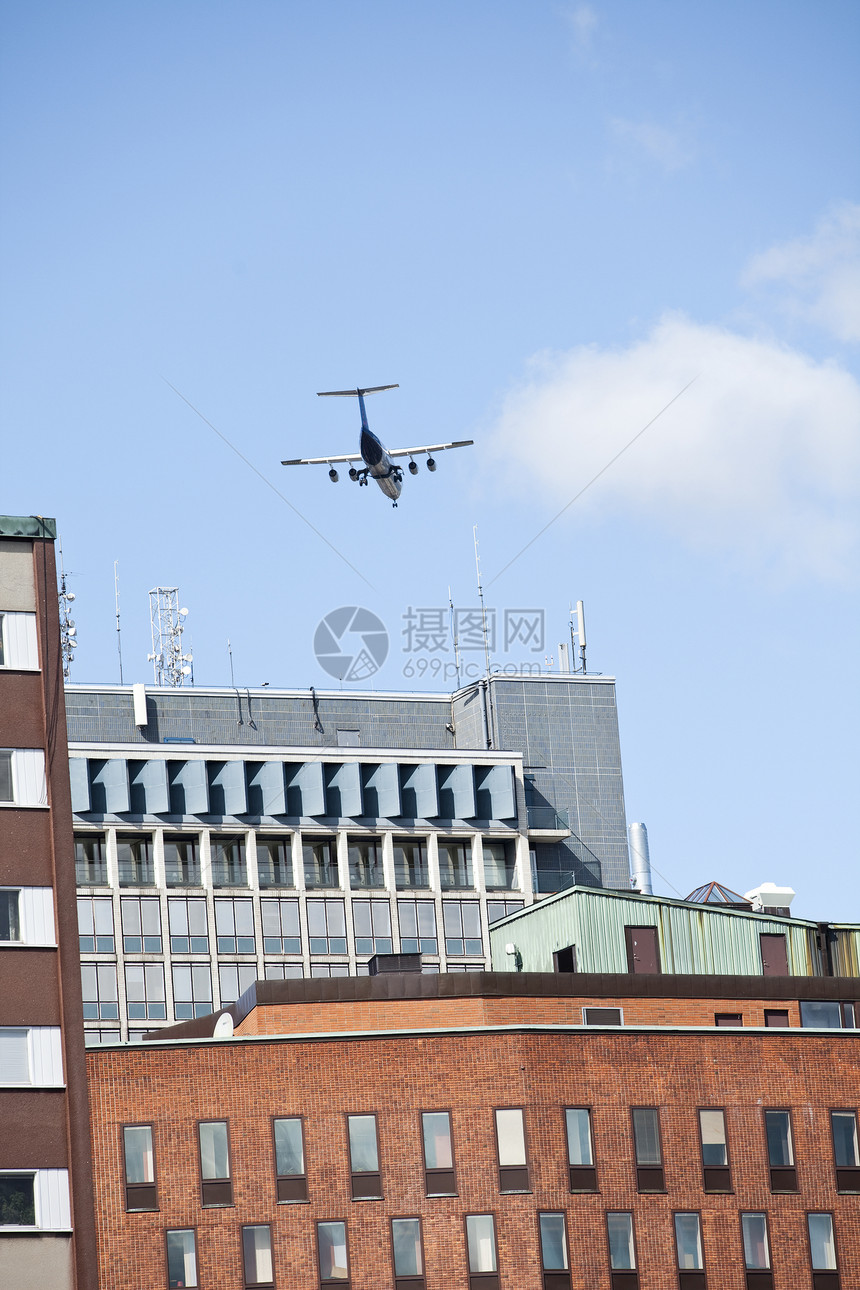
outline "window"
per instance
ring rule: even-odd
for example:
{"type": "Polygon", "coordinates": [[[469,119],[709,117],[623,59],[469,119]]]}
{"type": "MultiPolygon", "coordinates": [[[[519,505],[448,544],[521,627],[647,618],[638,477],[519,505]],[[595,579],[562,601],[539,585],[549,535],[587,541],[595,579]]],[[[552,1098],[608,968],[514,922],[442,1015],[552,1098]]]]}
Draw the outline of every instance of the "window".
{"type": "Polygon", "coordinates": [[[200,897],[170,897],[168,901],[168,911],[170,935],[170,947],[172,953],[209,953],[209,945],[206,900],[200,897]]]}
{"type": "Polygon", "coordinates": [[[395,1278],[395,1290],[405,1290],[409,1287],[420,1288],[424,1286],[423,1270],[423,1256],[420,1218],[396,1218],[391,1220],[392,1247],[395,1278]]]}
{"type": "Polygon", "coordinates": [[[100,834],[75,835],[74,841],[75,847],[76,882],[81,886],[107,886],[107,869],[105,855],[104,836],[100,834]]]}
{"type": "Polygon", "coordinates": [[[202,1206],[207,1207],[231,1206],[233,1202],[229,1152],[227,1121],[205,1121],[199,1123],[198,1128],[202,1196],[202,1206]]]}
{"type": "Polygon", "coordinates": [[[23,806],[47,806],[47,784],[45,774],[45,755],[42,749],[26,748],[22,749],[0,749],[0,804],[23,806]]]}
{"type": "Polygon", "coordinates": [[[743,1027],[743,1015],[740,1013],[716,1013],[714,1023],[716,1027],[743,1027]]]}
{"type": "Polygon", "coordinates": [[[120,1042],[120,1030],[109,1028],[88,1028],[84,1030],[85,1045],[89,1047],[120,1042]]]}
{"type": "MultiPolygon", "coordinates": [[[[21,933],[19,912],[20,894],[19,889],[0,889],[0,942],[17,942],[21,940],[21,933]]],[[[114,943],[111,936],[111,949],[114,943]]]]}
{"type": "Polygon", "coordinates": [[[308,899],[306,904],[309,938],[310,954],[347,954],[344,902],[339,899],[308,899]]]}
{"type": "Polygon", "coordinates": [[[809,1246],[811,1266],[813,1270],[813,1290],[827,1290],[831,1287],[838,1287],[837,1258],[833,1218],[831,1213],[809,1213],[807,1217],[809,1246]]]}
{"type": "Polygon", "coordinates": [[[801,1026],[817,1028],[854,1028],[855,1024],[854,1009],[852,1004],[833,1001],[801,1001],[800,1006],[801,1026]]]}
{"type": "Polygon", "coordinates": [[[212,988],[209,964],[174,964],[173,969],[174,1005],[174,1014],[177,1021],[207,1015],[212,1012],[212,988]]]}
{"type": "Polygon", "coordinates": [[[143,835],[117,835],[117,858],[119,883],[121,887],[154,885],[154,872],[152,854],[151,837],[143,835]]]}
{"type": "Polygon", "coordinates": [[[438,953],[435,907],[433,902],[424,900],[409,900],[401,899],[397,901],[400,930],[401,952],[406,953],[425,953],[434,955],[438,953]]]}
{"type": "Polygon", "coordinates": [[[356,954],[392,954],[393,947],[390,906],[386,900],[353,900],[352,905],[354,924],[356,954]]]}
{"type": "Polygon", "coordinates": [[[515,854],[513,842],[501,840],[492,841],[484,839],[482,845],[485,886],[486,890],[509,890],[515,887],[515,854]]]}
{"type": "Polygon", "coordinates": [[[261,837],[258,833],[256,848],[258,879],[260,888],[275,887],[293,887],[292,869],[291,838],[275,838],[261,837]]]}
{"type": "Polygon", "coordinates": [[[299,979],[303,978],[303,967],[301,963],[289,963],[285,964],[279,963],[266,963],[264,966],[264,979],[271,980],[299,979]]]}
{"type": "MultiPolygon", "coordinates": [[[[115,949],[112,900],[108,897],[78,897],[77,904],[79,935],[79,950],[83,953],[113,953],[115,949]]],[[[0,939],[18,939],[18,937],[4,937],[2,933],[3,923],[3,893],[0,891],[0,939]]]]}
{"type": "Polygon", "coordinates": [[[177,1287],[194,1288],[199,1286],[197,1273],[196,1237],[193,1229],[182,1229],[166,1231],[166,1245],[168,1276],[168,1286],[173,1290],[177,1287]]]}
{"type": "Polygon", "coordinates": [[[244,899],[219,898],[215,899],[215,915],[218,953],[236,954],[251,954],[255,952],[255,943],[253,913],[253,901],[249,898],[244,899]]]}
{"type": "Polygon", "coordinates": [[[122,897],[121,902],[121,916],[123,935],[123,948],[126,953],[161,953],[162,947],[160,909],[158,897],[122,897]]]}
{"type": "Polygon", "coordinates": [[[422,1112],[422,1133],[425,1176],[425,1191],[428,1196],[456,1195],[451,1119],[449,1111],[422,1112]]]}
{"type": "Polygon", "coordinates": [[[247,886],[247,877],[245,854],[245,842],[243,837],[236,835],[214,835],[210,835],[210,844],[212,883],[215,888],[247,886]]]}
{"type": "Polygon", "coordinates": [[[786,1110],[766,1110],[764,1114],[770,1173],[771,1191],[776,1192],[798,1192],[798,1187],[794,1156],[790,1112],[786,1110]]]}
{"type": "Polygon", "coordinates": [[[700,1141],[703,1171],[703,1186],[705,1191],[727,1193],[732,1191],[728,1154],[724,1111],[720,1109],[702,1109],[698,1111],[700,1141]]]}
{"type": "Polygon", "coordinates": [[[565,1217],[563,1212],[539,1213],[539,1227],[544,1290],[569,1290],[570,1283],[569,1261],[565,1217]]]}
{"type": "Polygon", "coordinates": [[[35,1202],[35,1173],[30,1173],[0,1173],[0,1227],[8,1226],[15,1227],[36,1227],[35,1202]]]}
{"type": "Polygon", "coordinates": [[[789,1027],[789,1015],[788,1010],[780,1009],[765,1009],[764,1014],[764,1023],[766,1027],[780,1028],[785,1027],[789,1027]]]}
{"type": "Polygon", "coordinates": [[[28,1032],[27,1028],[12,1028],[2,1027],[0,1031],[0,1085],[31,1084],[28,1032]]]}
{"type": "Polygon", "coordinates": [[[501,1192],[530,1192],[523,1111],[518,1108],[501,1108],[495,1110],[495,1120],[499,1174],[499,1187],[501,1192]]]}
{"type": "Polygon", "coordinates": [[[569,1169],[569,1184],[571,1192],[592,1192],[597,1190],[596,1171],[594,1163],[593,1144],[590,1109],[585,1108],[568,1108],[565,1112],[565,1121],[569,1169]]]}
{"type": "Polygon", "coordinates": [[[142,1019],[159,1020],[166,1019],[164,968],[161,963],[126,964],[125,971],[127,1003],[127,1013],[129,1021],[142,1019]]]}
{"type": "Polygon", "coordinates": [[[474,888],[471,853],[471,844],[468,840],[440,839],[438,843],[438,853],[440,877],[440,884],[443,889],[474,888]]]}
{"type": "Polygon", "coordinates": [[[665,1190],[658,1108],[632,1108],[632,1119],[635,1155],[637,1170],[637,1188],[639,1192],[661,1192],[665,1190]]]}
{"type": "Polygon", "coordinates": [[[227,1007],[233,1004],[257,979],[257,964],[223,964],[219,964],[219,993],[222,1007],[227,1007]]]}
{"type": "Polygon", "coordinates": [[[789,972],[785,934],[775,934],[761,933],[759,938],[762,964],[762,973],[766,976],[788,976],[789,972]]]}
{"type": "Polygon", "coordinates": [[[301,953],[301,945],[298,901],[294,899],[262,899],[261,904],[263,943],[264,953],[301,953]]]}
{"type": "Polygon", "coordinates": [[[641,926],[625,926],[625,938],[627,953],[628,972],[635,974],[657,974],[661,972],[657,927],[641,926]]]}
{"type": "Polygon", "coordinates": [[[311,978],[324,978],[349,977],[349,968],[348,964],[311,963],[310,974],[311,978]]]}
{"type": "Polygon", "coordinates": [[[376,1115],[349,1115],[347,1119],[350,1166],[352,1182],[352,1199],[382,1198],[382,1188],[378,1149],[376,1115]]]}
{"type": "Polygon", "coordinates": [[[383,866],[383,851],[381,838],[376,837],[356,838],[351,836],[348,840],[348,851],[350,882],[351,888],[379,888],[385,886],[383,866]]]}
{"type": "Polygon", "coordinates": [[[116,965],[112,964],[81,964],[83,1004],[83,1016],[85,1020],[119,1020],[116,965]]]}
{"type": "Polygon", "coordinates": [[[270,1225],[249,1225],[242,1227],[243,1268],[245,1286],[250,1287],[270,1287],[274,1285],[274,1274],[270,1225]]]}
{"type": "Polygon", "coordinates": [[[744,1263],[747,1274],[746,1281],[748,1290],[769,1290],[772,1286],[771,1264],[768,1233],[767,1218],[765,1213],[742,1213],[741,1221],[744,1263]]]}
{"type": "Polygon", "coordinates": [[[444,901],[443,906],[443,919],[445,935],[445,947],[447,955],[483,955],[483,947],[481,929],[480,906],[477,901],[444,901]]]}
{"type": "Polygon", "coordinates": [[[583,1024],[599,1026],[619,1026],[623,1024],[623,1009],[613,1007],[583,1007],[582,1012],[583,1024]]]}
{"type": "Polygon", "coordinates": [[[612,1290],[638,1290],[638,1278],[632,1212],[607,1212],[606,1218],[612,1290]]]}
{"type": "Polygon", "coordinates": [[[470,1290],[498,1290],[499,1284],[494,1216],[490,1214],[466,1215],[465,1221],[467,1252],[470,1280],[470,1290]]]}
{"type": "Polygon", "coordinates": [[[696,1212],[682,1212],[674,1214],[674,1225],[677,1265],[679,1272],[679,1290],[704,1290],[705,1283],[700,1214],[696,1212]]]}
{"type": "Polygon", "coordinates": [[[164,837],[164,855],[166,883],[168,887],[198,886],[202,884],[197,838],[184,835],[177,835],[164,837]]]}
{"type": "Polygon", "coordinates": [[[487,911],[488,923],[492,923],[520,910],[525,906],[523,900],[487,900],[487,911]]]}
{"type": "Polygon", "coordinates": [[[850,1110],[835,1110],[830,1113],[836,1175],[836,1185],[839,1192],[855,1193],[860,1192],[860,1147],[858,1147],[858,1127],[856,1111],[850,1110]]]}
{"type": "Polygon", "coordinates": [[[39,670],[36,620],[36,614],[31,612],[7,612],[0,614],[0,667],[18,670],[39,670]]]}
{"type": "Polygon", "coordinates": [[[131,1211],[153,1211],[158,1208],[156,1195],[153,1132],[151,1125],[132,1125],[123,1127],[123,1138],[126,1198],[126,1210],[131,1211]]]}
{"type": "Polygon", "coordinates": [[[321,1285],[326,1286],[331,1285],[344,1286],[348,1283],[349,1277],[346,1223],[337,1221],[317,1222],[317,1244],[321,1285]]]}
{"type": "Polygon", "coordinates": [[[395,838],[393,843],[395,882],[397,890],[429,888],[429,872],[425,839],[395,838]]]}
{"type": "Polygon", "coordinates": [[[276,1118],[273,1122],[273,1127],[277,1189],[277,1198],[279,1203],[307,1201],[308,1195],[304,1148],[302,1118],[297,1116],[276,1118]]]}
{"type": "Polygon", "coordinates": [[[336,842],[335,838],[320,838],[303,841],[303,857],[305,889],[337,888],[339,884],[336,842]]]}

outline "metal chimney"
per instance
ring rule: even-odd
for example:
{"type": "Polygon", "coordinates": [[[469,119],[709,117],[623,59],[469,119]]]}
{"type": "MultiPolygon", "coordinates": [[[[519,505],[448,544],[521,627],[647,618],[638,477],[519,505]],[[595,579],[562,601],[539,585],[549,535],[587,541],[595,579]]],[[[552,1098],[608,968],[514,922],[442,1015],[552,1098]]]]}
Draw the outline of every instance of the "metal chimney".
{"type": "Polygon", "coordinates": [[[652,886],[650,857],[647,830],[644,823],[638,822],[630,825],[628,829],[629,845],[632,868],[633,886],[643,894],[653,895],[652,886]]]}

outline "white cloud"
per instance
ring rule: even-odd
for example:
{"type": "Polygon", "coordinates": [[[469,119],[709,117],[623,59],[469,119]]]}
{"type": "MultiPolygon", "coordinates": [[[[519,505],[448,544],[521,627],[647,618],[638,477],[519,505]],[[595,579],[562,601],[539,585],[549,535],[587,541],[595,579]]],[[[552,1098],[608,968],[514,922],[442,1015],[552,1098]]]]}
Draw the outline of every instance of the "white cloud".
{"type": "Polygon", "coordinates": [[[666,173],[674,173],[691,163],[695,157],[695,151],[679,130],[672,130],[652,122],[631,120],[620,118],[612,118],[609,123],[613,132],[618,139],[632,143],[636,149],[658,163],[666,173]]]}
{"type": "Polygon", "coordinates": [[[794,315],[809,319],[843,341],[860,341],[860,204],[845,204],[823,218],[811,236],[793,240],[771,248],[751,261],[743,277],[746,285],[775,284],[785,292],[784,305],[794,315]]]}
{"type": "Polygon", "coordinates": [[[582,50],[590,48],[593,36],[598,24],[598,18],[596,12],[587,4],[580,4],[566,11],[565,16],[572,33],[575,45],[582,50]]]}
{"type": "Polygon", "coordinates": [[[748,561],[795,573],[842,576],[857,543],[860,490],[860,386],[853,376],[833,363],[821,363],[768,339],[753,338],[674,315],[665,317],[644,339],[620,351],[589,346],[533,358],[526,381],[507,396],[495,430],[495,442],[519,481],[530,478],[546,498],[547,515],[574,496],[695,375],[697,381],[585,494],[576,506],[642,515],[694,543],[725,549],[748,561]]]}

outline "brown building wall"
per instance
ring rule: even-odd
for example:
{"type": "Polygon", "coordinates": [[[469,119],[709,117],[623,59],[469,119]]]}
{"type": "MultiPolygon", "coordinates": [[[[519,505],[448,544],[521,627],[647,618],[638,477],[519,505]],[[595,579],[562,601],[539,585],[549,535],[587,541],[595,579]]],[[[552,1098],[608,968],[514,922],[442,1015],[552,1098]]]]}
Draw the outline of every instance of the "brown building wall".
{"type": "Polygon", "coordinates": [[[0,885],[13,885],[17,883],[38,886],[51,886],[53,882],[52,833],[50,814],[47,810],[28,810],[4,807],[0,816],[0,885]]]}
{"type": "MultiPolygon", "coordinates": [[[[298,1003],[257,1007],[236,1028],[240,1035],[276,1035],[329,1032],[520,1025],[523,1019],[522,999],[466,998],[340,1001],[320,1007],[319,1003],[298,1003]]],[[[765,1010],[787,1009],[791,1026],[800,1026],[799,1006],[797,1000],[670,999],[635,996],[612,998],[533,998],[528,1002],[528,1019],[531,1024],[580,1025],[583,1007],[622,1007],[625,1025],[714,1026],[716,1014],[740,1014],[746,1026],[763,1026],[765,1010]]]]}
{"type": "Polygon", "coordinates": [[[804,1214],[811,1208],[834,1213],[844,1289],[860,1287],[860,1201],[836,1192],[827,1111],[860,1103],[856,1037],[840,1031],[826,1036],[794,1031],[696,1034],[577,1031],[551,1033],[512,1032],[329,1040],[216,1041],[188,1046],[92,1050],[89,1055],[101,1286],[117,1290],[164,1286],[164,1231],[171,1227],[196,1227],[201,1287],[240,1288],[242,1223],[272,1224],[278,1288],[316,1287],[315,1221],[338,1218],[348,1222],[353,1290],[393,1287],[388,1231],[391,1216],[423,1217],[427,1289],[454,1290],[468,1285],[463,1234],[465,1213],[496,1213],[501,1283],[505,1290],[537,1290],[541,1283],[537,1229],[538,1210],[563,1210],[568,1218],[573,1290],[610,1290],[604,1214],[609,1209],[634,1210],[642,1290],[668,1290],[677,1285],[672,1228],[673,1210],[702,1211],[708,1290],[739,1290],[744,1284],[739,1211],[766,1211],[770,1218],[775,1290],[811,1287],[804,1214]],[[121,1125],[127,1122],[154,1123],[160,1213],[126,1214],[121,1163],[121,1125]],[[212,1118],[229,1120],[235,1205],[227,1209],[200,1208],[195,1123],[212,1118]],[[280,1206],[275,1202],[271,1116],[304,1114],[310,1204],[280,1206]],[[448,1108],[452,1113],[459,1196],[429,1200],[424,1194],[419,1111],[448,1108]],[[501,1195],[498,1188],[492,1110],[496,1106],[523,1106],[530,1151],[531,1194],[501,1195]],[[384,1201],[351,1201],[345,1114],[378,1114],[384,1201]],[[636,1193],[630,1125],[631,1105],[660,1107],[667,1194],[636,1193]],[[702,1189],[696,1109],[703,1106],[725,1107],[734,1194],[709,1196],[702,1189]],[[567,1183],[563,1107],[592,1107],[599,1195],[571,1195],[567,1183]],[[795,1196],[771,1195],[762,1111],[767,1106],[792,1109],[800,1192],[795,1196]]]}

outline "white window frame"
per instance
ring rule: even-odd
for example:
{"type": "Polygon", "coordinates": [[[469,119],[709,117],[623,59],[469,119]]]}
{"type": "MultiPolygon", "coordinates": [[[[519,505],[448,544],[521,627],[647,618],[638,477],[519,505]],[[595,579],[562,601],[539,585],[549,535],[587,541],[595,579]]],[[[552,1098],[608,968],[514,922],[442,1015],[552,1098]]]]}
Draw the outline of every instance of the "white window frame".
{"type": "Polygon", "coordinates": [[[0,642],[2,646],[0,653],[0,670],[29,671],[36,672],[40,671],[36,619],[35,612],[25,612],[0,610],[0,642]]]}
{"type": "Polygon", "coordinates": [[[0,808],[25,808],[46,809],[48,805],[44,750],[40,748],[14,749],[16,748],[0,748],[0,754],[11,754],[12,800],[0,800],[0,808]]]}

